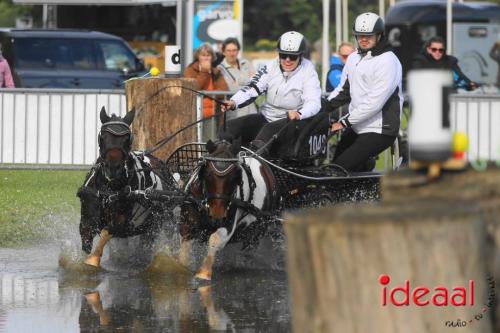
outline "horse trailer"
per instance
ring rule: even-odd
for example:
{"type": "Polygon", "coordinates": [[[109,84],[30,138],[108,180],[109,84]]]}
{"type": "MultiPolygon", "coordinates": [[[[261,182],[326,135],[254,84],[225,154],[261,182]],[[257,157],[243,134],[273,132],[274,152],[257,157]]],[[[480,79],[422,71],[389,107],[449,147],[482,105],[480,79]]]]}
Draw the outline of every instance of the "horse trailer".
{"type": "MultiPolygon", "coordinates": [[[[459,59],[459,64],[463,71],[471,80],[483,84],[495,84],[497,79],[498,65],[489,55],[490,51],[495,43],[500,40],[500,6],[492,3],[478,2],[454,2],[452,9],[453,14],[452,49],[446,52],[455,56],[459,59]]],[[[419,1],[400,1],[388,10],[385,18],[387,36],[403,66],[405,75],[411,67],[413,57],[421,51],[425,41],[434,36],[439,36],[446,39],[446,1],[439,0],[419,1]]]]}

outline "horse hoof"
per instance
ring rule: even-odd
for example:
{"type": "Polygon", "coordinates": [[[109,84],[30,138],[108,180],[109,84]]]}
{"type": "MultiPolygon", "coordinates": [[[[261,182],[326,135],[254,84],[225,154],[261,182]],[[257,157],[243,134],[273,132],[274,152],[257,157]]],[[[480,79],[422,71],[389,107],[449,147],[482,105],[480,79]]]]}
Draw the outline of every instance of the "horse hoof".
{"type": "Polygon", "coordinates": [[[98,292],[95,291],[85,294],[85,299],[86,297],[87,302],[89,302],[89,304],[94,305],[98,304],[100,301],[100,297],[98,292]]]}
{"type": "Polygon", "coordinates": [[[99,257],[90,255],[83,261],[84,264],[95,267],[95,268],[99,268],[100,264],[100,259],[99,257]]]}
{"type": "Polygon", "coordinates": [[[204,281],[211,281],[211,274],[207,272],[199,272],[194,276],[198,279],[204,281]]]}

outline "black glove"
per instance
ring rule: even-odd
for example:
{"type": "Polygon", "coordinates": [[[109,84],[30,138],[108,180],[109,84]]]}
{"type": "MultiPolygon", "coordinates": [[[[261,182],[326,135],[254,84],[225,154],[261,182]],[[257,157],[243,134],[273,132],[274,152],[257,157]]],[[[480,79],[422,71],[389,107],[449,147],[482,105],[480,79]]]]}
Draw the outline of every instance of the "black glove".
{"type": "Polygon", "coordinates": [[[321,100],[321,112],[329,112],[333,111],[333,109],[330,105],[326,97],[322,97],[321,100]]]}

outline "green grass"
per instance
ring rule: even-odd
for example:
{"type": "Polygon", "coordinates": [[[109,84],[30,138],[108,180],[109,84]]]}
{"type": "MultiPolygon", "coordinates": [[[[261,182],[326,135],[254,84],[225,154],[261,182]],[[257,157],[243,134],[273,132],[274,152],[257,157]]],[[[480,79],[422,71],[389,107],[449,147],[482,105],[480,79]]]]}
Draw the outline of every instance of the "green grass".
{"type": "Polygon", "coordinates": [[[0,170],[0,247],[11,247],[21,245],[49,237],[57,237],[61,232],[62,228],[69,224],[78,224],[79,214],[79,201],[76,195],[77,189],[83,182],[86,172],[69,170],[0,170]]]}

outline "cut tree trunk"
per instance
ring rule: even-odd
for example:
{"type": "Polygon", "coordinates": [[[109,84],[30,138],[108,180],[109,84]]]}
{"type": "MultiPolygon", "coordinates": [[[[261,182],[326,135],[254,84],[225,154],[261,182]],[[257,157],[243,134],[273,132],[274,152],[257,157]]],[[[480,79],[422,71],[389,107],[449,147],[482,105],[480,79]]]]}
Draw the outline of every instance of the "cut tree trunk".
{"type": "MultiPolygon", "coordinates": [[[[386,333],[413,332],[417,333],[444,332],[450,328],[446,326],[447,321],[466,323],[466,332],[491,333],[491,312],[481,312],[488,300],[489,288],[484,258],[485,228],[479,208],[475,202],[454,200],[427,200],[424,196],[419,199],[379,204],[358,204],[324,208],[320,210],[299,212],[285,217],[285,232],[287,237],[289,285],[293,318],[293,328],[295,332],[347,332],[351,333],[382,332],[386,333]],[[431,292],[422,299],[430,301],[435,287],[444,285],[451,295],[453,287],[465,287],[469,298],[468,281],[474,280],[474,306],[456,306],[414,305],[411,295],[412,290],[419,286],[426,286],[431,292]],[[404,287],[407,279],[410,284],[409,306],[395,306],[389,300],[389,292],[395,287],[404,287]],[[379,277],[383,274],[390,276],[390,281],[386,286],[379,283],[379,277]],[[387,306],[382,305],[384,286],[387,291],[387,306]],[[474,318],[479,312],[483,317],[479,321],[474,318]]],[[[403,291],[396,294],[396,301],[403,301],[403,291]]]]}
{"type": "MultiPolygon", "coordinates": [[[[136,111],[135,119],[131,126],[134,137],[133,150],[143,150],[151,148],[160,140],[172,134],[180,128],[196,121],[196,97],[193,92],[183,88],[195,89],[194,79],[178,78],[140,78],[127,81],[125,85],[128,111],[135,107],[136,111]]],[[[177,147],[185,143],[196,141],[196,125],[184,131],[156,152],[155,156],[164,159],[177,147]]]]}
{"type": "MultiPolygon", "coordinates": [[[[486,268],[489,275],[500,279],[500,169],[490,164],[487,170],[480,172],[470,169],[460,172],[445,172],[435,181],[427,183],[424,180],[424,174],[409,170],[405,170],[388,174],[382,181],[382,201],[387,202],[405,204],[410,204],[423,198],[436,201],[445,200],[454,200],[471,202],[476,202],[480,208],[482,217],[486,227],[485,252],[486,268]],[[416,185],[421,179],[425,184],[416,185]]],[[[496,305],[495,314],[495,331],[500,333],[500,307],[496,305]]],[[[500,304],[500,296],[497,292],[497,304],[500,304]]]]}

